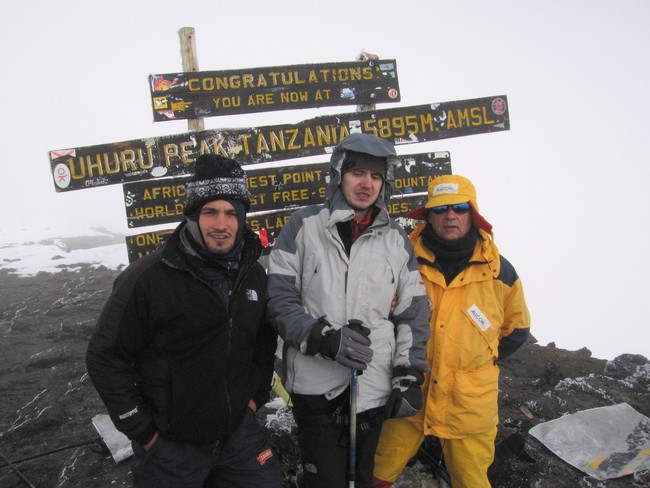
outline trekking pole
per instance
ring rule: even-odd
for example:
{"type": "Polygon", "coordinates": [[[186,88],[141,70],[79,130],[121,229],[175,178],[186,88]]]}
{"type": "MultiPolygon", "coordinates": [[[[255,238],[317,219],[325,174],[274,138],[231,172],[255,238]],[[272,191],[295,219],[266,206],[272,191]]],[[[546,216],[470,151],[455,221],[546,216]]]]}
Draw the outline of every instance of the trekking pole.
{"type": "Polygon", "coordinates": [[[16,468],[5,456],[0,453],[0,456],[5,463],[14,471],[29,488],[35,488],[35,486],[16,468]]]}
{"type": "Polygon", "coordinates": [[[356,425],[356,415],[358,391],[358,376],[356,368],[351,370],[350,387],[350,414],[349,422],[350,428],[349,451],[349,488],[355,488],[356,468],[356,436],[357,432],[356,425]]]}

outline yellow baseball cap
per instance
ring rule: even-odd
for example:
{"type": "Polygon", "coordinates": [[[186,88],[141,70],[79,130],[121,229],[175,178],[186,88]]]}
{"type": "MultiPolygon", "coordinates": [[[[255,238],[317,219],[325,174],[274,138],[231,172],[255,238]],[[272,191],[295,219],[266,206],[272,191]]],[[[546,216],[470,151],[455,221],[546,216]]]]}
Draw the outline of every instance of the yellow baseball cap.
{"type": "Polygon", "coordinates": [[[474,186],[469,179],[459,175],[443,175],[435,177],[429,184],[428,189],[428,200],[425,205],[417,208],[406,214],[407,218],[422,220],[426,221],[429,210],[434,207],[469,202],[472,210],[472,218],[474,225],[490,234],[492,233],[492,226],[484,217],[480,215],[476,198],[476,191],[474,186]]]}

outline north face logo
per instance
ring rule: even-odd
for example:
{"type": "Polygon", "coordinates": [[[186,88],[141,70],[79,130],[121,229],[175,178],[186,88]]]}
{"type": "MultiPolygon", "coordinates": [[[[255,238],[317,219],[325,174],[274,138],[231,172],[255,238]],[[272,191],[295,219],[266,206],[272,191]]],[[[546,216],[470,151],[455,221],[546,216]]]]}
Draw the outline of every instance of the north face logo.
{"type": "Polygon", "coordinates": [[[246,291],[246,295],[249,301],[258,301],[258,297],[257,292],[253,289],[247,289],[246,291]]]}
{"type": "Polygon", "coordinates": [[[257,460],[260,465],[264,465],[267,460],[273,456],[271,449],[267,449],[258,455],[257,460]]]}

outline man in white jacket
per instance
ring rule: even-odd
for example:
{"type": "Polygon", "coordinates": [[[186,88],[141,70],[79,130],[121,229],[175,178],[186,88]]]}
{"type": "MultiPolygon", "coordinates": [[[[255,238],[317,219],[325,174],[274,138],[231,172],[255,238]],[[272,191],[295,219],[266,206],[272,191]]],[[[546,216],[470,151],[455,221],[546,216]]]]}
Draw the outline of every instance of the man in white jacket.
{"type": "Polygon", "coordinates": [[[283,360],[283,379],[292,399],[304,471],[304,485],[310,487],[342,488],[346,486],[349,421],[349,388],[351,368],[359,370],[359,394],[357,402],[356,469],[356,487],[371,487],[375,450],[384,418],[414,415],[421,409],[422,399],[420,387],[426,367],[426,345],[429,335],[429,308],[412,247],[405,232],[387,214],[387,204],[392,190],[394,168],[400,163],[394,148],[388,141],[372,135],[356,133],[348,136],[333,151],[325,204],[306,207],[295,212],[280,233],[270,254],[268,318],[284,341],[283,360]],[[395,296],[398,301],[391,315],[391,302],[395,296]]]}

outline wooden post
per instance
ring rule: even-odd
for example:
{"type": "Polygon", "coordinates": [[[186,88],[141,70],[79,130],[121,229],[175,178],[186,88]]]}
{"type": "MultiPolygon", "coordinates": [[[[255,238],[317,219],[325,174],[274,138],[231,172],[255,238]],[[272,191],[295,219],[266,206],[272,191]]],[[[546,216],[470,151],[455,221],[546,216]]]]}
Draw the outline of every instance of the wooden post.
{"type": "MultiPolygon", "coordinates": [[[[195,72],[199,70],[196,50],[195,35],[195,29],[192,27],[183,27],[178,31],[180,39],[183,70],[185,72],[195,72]]],[[[188,129],[191,131],[199,131],[204,130],[204,118],[197,118],[195,119],[188,119],[188,129]]]]}
{"type": "MultiPolygon", "coordinates": [[[[367,60],[375,61],[379,59],[379,56],[375,54],[369,53],[363,48],[357,56],[355,60],[362,61],[369,61],[367,60]]],[[[356,110],[358,112],[371,111],[376,109],[376,104],[364,104],[362,105],[357,105],[356,110]]]]}

